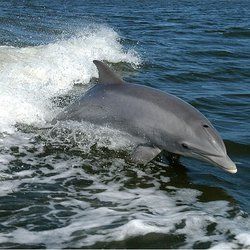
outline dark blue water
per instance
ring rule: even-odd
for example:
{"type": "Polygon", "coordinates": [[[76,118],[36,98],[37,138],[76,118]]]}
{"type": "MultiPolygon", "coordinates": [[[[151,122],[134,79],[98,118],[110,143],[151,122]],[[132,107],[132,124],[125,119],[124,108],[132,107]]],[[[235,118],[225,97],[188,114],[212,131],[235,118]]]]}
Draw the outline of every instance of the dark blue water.
{"type": "Polygon", "coordinates": [[[250,151],[250,2],[246,0],[228,1],[146,1],[1,1],[0,6],[0,198],[0,247],[5,248],[198,248],[250,248],[249,194],[250,151]],[[43,129],[60,111],[90,87],[98,73],[93,63],[94,59],[104,60],[127,81],[154,87],[178,96],[199,109],[217,128],[225,142],[229,156],[238,166],[237,174],[231,175],[205,163],[190,159],[182,159],[183,167],[171,166],[167,168],[151,163],[144,167],[132,165],[124,160],[131,150],[131,142],[126,134],[111,129],[70,122],[52,129],[43,129]]]}

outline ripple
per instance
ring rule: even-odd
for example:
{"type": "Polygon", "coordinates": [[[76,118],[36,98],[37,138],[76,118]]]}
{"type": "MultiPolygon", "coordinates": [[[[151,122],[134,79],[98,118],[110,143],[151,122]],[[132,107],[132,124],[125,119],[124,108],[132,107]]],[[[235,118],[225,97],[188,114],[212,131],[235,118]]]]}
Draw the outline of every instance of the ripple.
{"type": "Polygon", "coordinates": [[[250,38],[250,30],[249,28],[235,27],[231,27],[233,28],[229,28],[223,32],[223,35],[228,38],[237,38],[246,39],[250,38]]]}

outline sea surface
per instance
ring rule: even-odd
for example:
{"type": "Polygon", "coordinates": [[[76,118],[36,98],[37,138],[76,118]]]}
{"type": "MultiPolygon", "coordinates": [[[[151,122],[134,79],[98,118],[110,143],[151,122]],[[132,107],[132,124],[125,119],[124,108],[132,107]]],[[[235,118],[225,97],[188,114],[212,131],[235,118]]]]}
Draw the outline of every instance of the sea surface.
{"type": "Polygon", "coordinates": [[[175,248],[250,249],[250,25],[250,0],[215,0],[203,1],[195,0],[147,1],[96,0],[86,1],[2,1],[0,3],[0,248],[175,248]],[[50,127],[50,121],[64,108],[73,102],[95,83],[98,76],[96,66],[91,62],[96,59],[105,61],[127,81],[156,88],[180,97],[200,110],[214,125],[224,139],[229,155],[237,165],[239,171],[234,175],[225,172],[221,169],[193,159],[181,158],[182,166],[165,166],[152,162],[143,167],[130,163],[126,159],[134,146],[127,134],[114,130],[108,125],[104,127],[69,121],[50,127]]]}

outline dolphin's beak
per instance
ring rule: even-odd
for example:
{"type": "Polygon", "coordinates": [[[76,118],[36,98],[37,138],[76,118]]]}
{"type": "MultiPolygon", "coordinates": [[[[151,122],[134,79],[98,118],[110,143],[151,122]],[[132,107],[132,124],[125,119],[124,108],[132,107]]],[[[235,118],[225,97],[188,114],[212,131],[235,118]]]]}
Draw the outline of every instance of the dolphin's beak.
{"type": "Polygon", "coordinates": [[[213,162],[218,166],[225,170],[226,171],[232,174],[238,173],[237,172],[237,168],[234,162],[226,155],[224,156],[211,156],[209,157],[211,160],[213,162]]]}
{"type": "Polygon", "coordinates": [[[226,155],[224,156],[210,156],[206,157],[207,160],[215,165],[219,166],[219,167],[228,172],[233,174],[237,172],[237,168],[234,162],[226,155]]]}
{"type": "Polygon", "coordinates": [[[233,174],[237,172],[237,168],[234,162],[230,159],[226,153],[227,152],[220,154],[212,153],[208,153],[199,149],[199,150],[195,148],[191,148],[193,149],[193,152],[192,152],[195,158],[197,158],[201,159],[218,166],[224,170],[230,173],[234,173],[233,174]]]}

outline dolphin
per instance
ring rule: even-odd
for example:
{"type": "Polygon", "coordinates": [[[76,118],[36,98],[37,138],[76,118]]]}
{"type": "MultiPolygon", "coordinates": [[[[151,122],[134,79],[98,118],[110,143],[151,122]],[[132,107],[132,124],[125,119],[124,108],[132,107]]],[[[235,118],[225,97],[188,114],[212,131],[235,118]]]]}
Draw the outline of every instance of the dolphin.
{"type": "Polygon", "coordinates": [[[199,159],[220,167],[226,171],[232,173],[236,173],[237,169],[232,160],[228,157],[224,143],[217,131],[206,117],[195,108],[186,102],[175,96],[150,87],[136,84],[132,84],[124,81],[105,64],[97,60],[92,61],[97,67],[99,75],[99,83],[95,85],[90,89],[77,101],[60,113],[52,122],[54,125],[57,121],[64,120],[69,120],[84,121],[99,125],[108,125],[121,131],[124,131],[136,138],[137,146],[131,156],[132,161],[145,165],[153,159],[164,150],[171,154],[174,159],[178,159],[181,156],[191,157],[199,159]]]}

